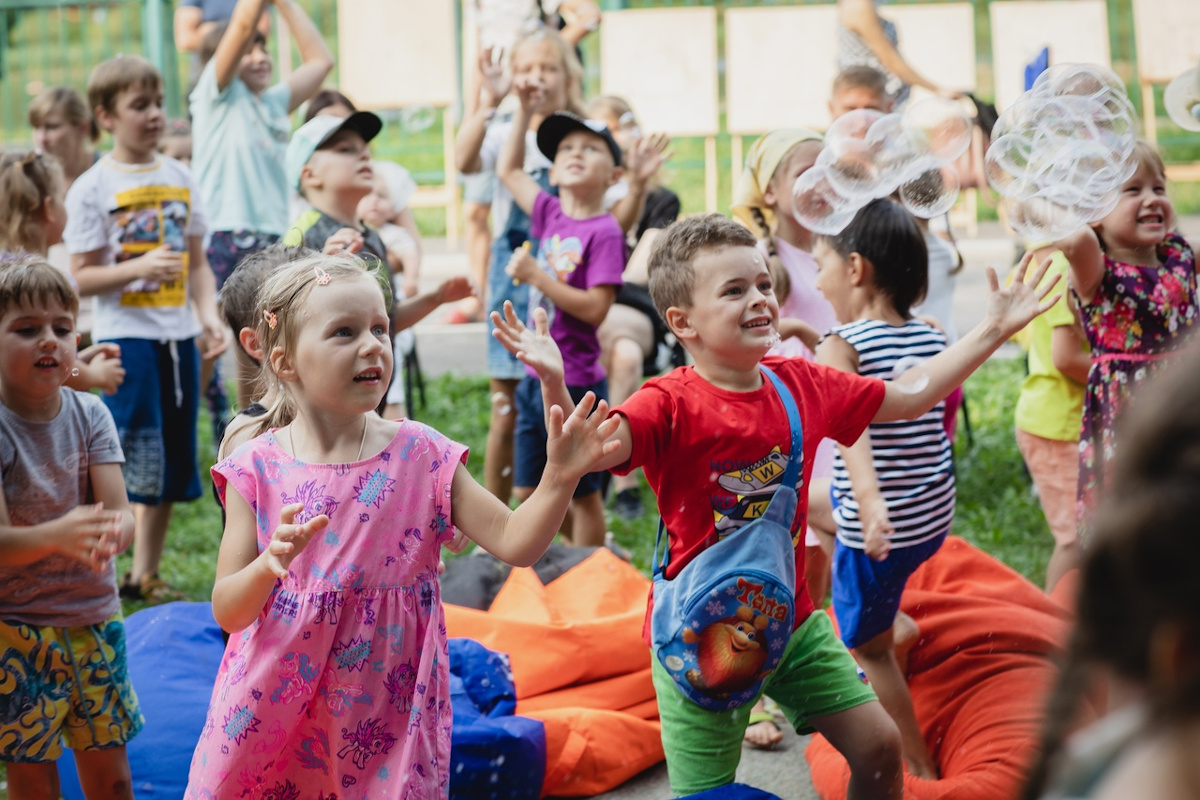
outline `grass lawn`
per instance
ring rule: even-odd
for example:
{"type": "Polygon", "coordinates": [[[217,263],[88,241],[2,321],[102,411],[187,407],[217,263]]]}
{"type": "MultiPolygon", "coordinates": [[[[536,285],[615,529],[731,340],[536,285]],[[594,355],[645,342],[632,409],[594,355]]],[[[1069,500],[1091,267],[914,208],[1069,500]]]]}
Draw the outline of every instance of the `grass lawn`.
{"type": "MultiPolygon", "coordinates": [[[[958,504],[954,531],[1041,585],[1053,541],[1033,493],[1013,436],[1012,415],[1024,364],[1016,359],[991,359],[967,382],[966,391],[974,442],[970,445],[961,423],[956,446],[958,490],[958,504]]],[[[220,514],[211,496],[206,462],[204,474],[205,497],[197,502],[176,506],[162,567],[162,576],[193,600],[209,600],[221,530],[220,514]]],[[[416,417],[471,448],[469,468],[481,480],[483,450],[489,415],[487,379],[444,376],[428,382],[429,407],[418,412],[416,417]]],[[[650,513],[631,524],[615,518],[611,522],[616,541],[632,552],[634,563],[648,574],[658,517],[650,513]]],[[[212,450],[205,419],[201,419],[202,454],[212,450]]],[[[643,496],[649,510],[654,510],[654,496],[643,486],[643,496]]],[[[119,574],[129,568],[129,556],[119,558],[119,574]]],[[[125,602],[126,615],[139,609],[142,604],[125,602]]],[[[0,800],[8,798],[0,769],[0,800]]]]}

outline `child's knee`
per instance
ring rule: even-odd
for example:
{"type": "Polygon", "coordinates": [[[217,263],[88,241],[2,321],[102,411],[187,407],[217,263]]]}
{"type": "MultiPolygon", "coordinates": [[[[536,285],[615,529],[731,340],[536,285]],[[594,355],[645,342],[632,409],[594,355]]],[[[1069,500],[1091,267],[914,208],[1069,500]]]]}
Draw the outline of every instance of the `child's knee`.
{"type": "Polygon", "coordinates": [[[877,776],[883,777],[897,773],[902,769],[902,746],[900,733],[895,723],[879,703],[872,703],[874,711],[869,719],[863,721],[854,738],[854,746],[844,753],[851,771],[868,777],[877,776]]]}

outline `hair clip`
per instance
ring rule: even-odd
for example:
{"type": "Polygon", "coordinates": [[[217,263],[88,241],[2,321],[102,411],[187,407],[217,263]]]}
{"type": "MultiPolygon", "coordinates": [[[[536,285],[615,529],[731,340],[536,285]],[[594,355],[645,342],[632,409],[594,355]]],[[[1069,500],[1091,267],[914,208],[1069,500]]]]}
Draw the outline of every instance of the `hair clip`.
{"type": "Polygon", "coordinates": [[[269,329],[273,330],[277,327],[278,321],[277,315],[273,312],[264,308],[263,315],[269,329]]]}
{"type": "Polygon", "coordinates": [[[316,281],[318,285],[326,285],[330,283],[331,277],[329,273],[318,265],[314,269],[316,277],[316,281]]]}

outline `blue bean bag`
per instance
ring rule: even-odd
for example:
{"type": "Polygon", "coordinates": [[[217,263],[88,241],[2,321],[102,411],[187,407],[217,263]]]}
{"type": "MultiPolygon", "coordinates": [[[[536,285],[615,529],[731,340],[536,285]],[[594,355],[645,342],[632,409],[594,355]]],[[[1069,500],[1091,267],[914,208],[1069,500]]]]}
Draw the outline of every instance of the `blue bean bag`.
{"type": "MultiPolygon", "coordinates": [[[[224,640],[208,603],[172,603],[138,611],[126,619],[128,667],[147,724],[127,746],[136,800],[181,800],[185,791],[192,755],[206,718],[215,679],[224,651],[224,640]]],[[[450,640],[451,699],[453,712],[450,796],[475,799],[537,800],[547,764],[543,722],[513,715],[517,700],[507,657],[468,639],[450,640]]],[[[65,800],[84,800],[70,749],[57,763],[65,800]]]]}

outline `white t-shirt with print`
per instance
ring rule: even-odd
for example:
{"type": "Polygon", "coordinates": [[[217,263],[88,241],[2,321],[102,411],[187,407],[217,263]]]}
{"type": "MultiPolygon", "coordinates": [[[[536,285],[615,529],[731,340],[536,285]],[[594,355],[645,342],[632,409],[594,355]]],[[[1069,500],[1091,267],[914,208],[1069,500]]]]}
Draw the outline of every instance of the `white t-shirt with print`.
{"type": "Polygon", "coordinates": [[[183,254],[184,270],[178,280],[161,282],[137,279],[114,291],[96,295],[93,337],[97,341],[121,338],[136,338],[162,341],[187,339],[198,335],[202,330],[189,302],[188,238],[205,234],[206,224],[198,189],[189,168],[177,160],[159,155],[149,164],[124,164],[106,155],[77,179],[66,195],[68,222],[63,236],[68,252],[78,254],[102,250],[102,264],[111,265],[139,256],[164,244],[183,254]]]}

